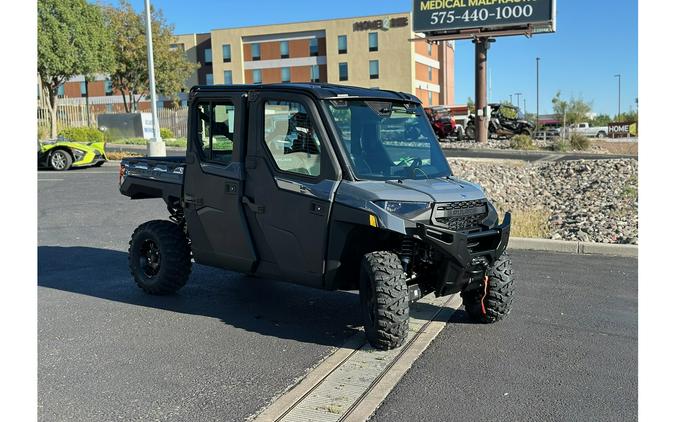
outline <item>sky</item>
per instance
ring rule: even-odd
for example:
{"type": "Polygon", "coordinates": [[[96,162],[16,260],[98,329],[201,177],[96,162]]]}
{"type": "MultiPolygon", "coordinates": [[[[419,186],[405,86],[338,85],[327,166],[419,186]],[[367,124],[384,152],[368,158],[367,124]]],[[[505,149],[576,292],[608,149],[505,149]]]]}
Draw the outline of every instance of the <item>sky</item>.
{"type": "MultiPolygon", "coordinates": [[[[520,107],[526,101],[526,111],[534,112],[536,108],[536,57],[540,57],[540,114],[551,112],[551,100],[558,90],[566,98],[577,97],[593,103],[593,112],[615,115],[618,109],[618,78],[613,76],[621,73],[621,108],[623,112],[636,107],[635,103],[638,93],[638,0],[557,0],[557,33],[532,36],[500,37],[491,47],[488,54],[488,66],[491,85],[490,102],[509,101],[511,93],[522,93],[520,107]]],[[[392,13],[411,11],[412,0],[341,0],[337,1],[315,0],[249,0],[201,0],[195,1],[151,0],[153,6],[162,9],[168,22],[174,25],[177,34],[204,32],[221,28],[392,13]]],[[[456,43],[455,103],[466,103],[468,97],[474,98],[474,46],[468,39],[456,43]]],[[[131,0],[131,4],[139,11],[143,8],[144,0],[131,0]]]]}

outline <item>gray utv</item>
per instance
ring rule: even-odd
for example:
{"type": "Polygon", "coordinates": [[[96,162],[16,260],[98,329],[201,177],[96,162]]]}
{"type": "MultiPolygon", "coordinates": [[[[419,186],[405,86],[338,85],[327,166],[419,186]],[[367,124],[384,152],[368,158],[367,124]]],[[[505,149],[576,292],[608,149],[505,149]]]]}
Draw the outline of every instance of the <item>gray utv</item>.
{"type": "Polygon", "coordinates": [[[502,221],[480,187],[454,177],[418,99],[406,93],[324,84],[275,84],[257,85],[198,86],[189,91],[189,140],[185,157],[149,157],[124,159],[120,169],[120,192],[133,199],[163,198],[170,214],[170,221],[150,221],[139,226],[130,238],[129,267],[137,285],[149,294],[170,294],[181,288],[189,278],[192,262],[323,289],[359,290],[366,335],[372,345],[383,350],[400,346],[408,333],[409,304],[430,292],[441,295],[460,293],[467,312],[474,320],[490,324],[509,314],[513,296],[511,261],[504,252],[509,239],[510,213],[506,213],[502,221]]]}

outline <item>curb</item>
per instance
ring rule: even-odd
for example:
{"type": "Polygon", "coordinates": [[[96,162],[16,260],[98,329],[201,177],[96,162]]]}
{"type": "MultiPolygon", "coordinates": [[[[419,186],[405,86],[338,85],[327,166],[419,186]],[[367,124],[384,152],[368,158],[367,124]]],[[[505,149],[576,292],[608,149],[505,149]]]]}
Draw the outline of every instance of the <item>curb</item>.
{"type": "Polygon", "coordinates": [[[556,252],[584,255],[600,255],[630,257],[638,257],[638,245],[611,244],[575,241],[567,241],[546,239],[524,238],[510,238],[509,243],[509,248],[516,250],[530,250],[556,252]]]}
{"type": "Polygon", "coordinates": [[[581,158],[584,159],[637,159],[637,156],[622,154],[601,153],[590,151],[576,151],[566,152],[543,150],[527,150],[507,149],[485,148],[455,148],[441,145],[443,151],[454,151],[452,150],[476,153],[486,152],[498,155],[511,155],[515,154],[527,156],[547,156],[552,155],[562,157],[573,155],[586,156],[590,158],[581,158]]]}

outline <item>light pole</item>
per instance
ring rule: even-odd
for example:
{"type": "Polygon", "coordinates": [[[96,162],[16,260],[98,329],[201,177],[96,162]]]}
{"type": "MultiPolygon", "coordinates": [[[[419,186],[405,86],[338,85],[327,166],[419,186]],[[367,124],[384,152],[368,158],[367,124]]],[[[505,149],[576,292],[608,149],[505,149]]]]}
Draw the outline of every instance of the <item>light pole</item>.
{"type": "Polygon", "coordinates": [[[618,109],[617,120],[619,120],[621,115],[621,74],[615,74],[614,77],[618,78],[618,109]]]}
{"type": "Polygon", "coordinates": [[[159,123],[157,115],[156,92],[154,70],[154,68],[152,34],[151,19],[151,13],[149,0],[145,0],[146,35],[147,45],[147,54],[149,81],[151,98],[151,103],[153,130],[153,138],[148,141],[147,152],[149,156],[166,156],[166,149],[165,144],[161,138],[159,127],[159,123]]]}
{"type": "Polygon", "coordinates": [[[517,92],[519,93],[514,93],[514,94],[517,98],[517,107],[520,108],[520,97],[524,94],[517,92]]]}
{"type": "Polygon", "coordinates": [[[536,116],[535,131],[538,131],[539,127],[539,86],[540,64],[540,57],[537,57],[536,60],[536,116]]]}

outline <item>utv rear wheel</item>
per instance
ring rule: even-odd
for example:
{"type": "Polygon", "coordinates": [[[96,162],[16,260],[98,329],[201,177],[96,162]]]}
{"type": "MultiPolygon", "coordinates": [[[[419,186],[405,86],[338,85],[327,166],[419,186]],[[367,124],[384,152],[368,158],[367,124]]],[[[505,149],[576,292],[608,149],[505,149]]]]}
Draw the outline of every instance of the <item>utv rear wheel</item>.
{"type": "Polygon", "coordinates": [[[468,125],[465,130],[464,134],[464,138],[467,140],[475,140],[476,131],[475,130],[475,126],[473,125],[468,125]]]}
{"type": "Polygon", "coordinates": [[[173,293],[185,285],[191,271],[191,254],[188,241],[182,229],[173,222],[161,220],[155,220],[140,225],[134,232],[131,238],[128,257],[130,271],[137,285],[148,294],[161,295],[173,293]]]}
{"type": "Polygon", "coordinates": [[[72,165],[73,159],[69,152],[62,149],[57,149],[50,153],[48,161],[49,167],[54,170],[59,171],[64,171],[69,169],[72,165]]]}
{"type": "Polygon", "coordinates": [[[462,293],[463,301],[466,311],[472,320],[482,323],[493,323],[504,319],[511,311],[514,292],[514,287],[511,260],[505,252],[488,271],[484,280],[480,288],[466,293],[462,293]]]}
{"type": "Polygon", "coordinates": [[[397,255],[390,252],[373,252],[365,255],[361,262],[360,279],[360,298],[366,336],[370,344],[376,348],[386,350],[401,346],[407,335],[409,318],[409,299],[405,273],[397,255]]]}

